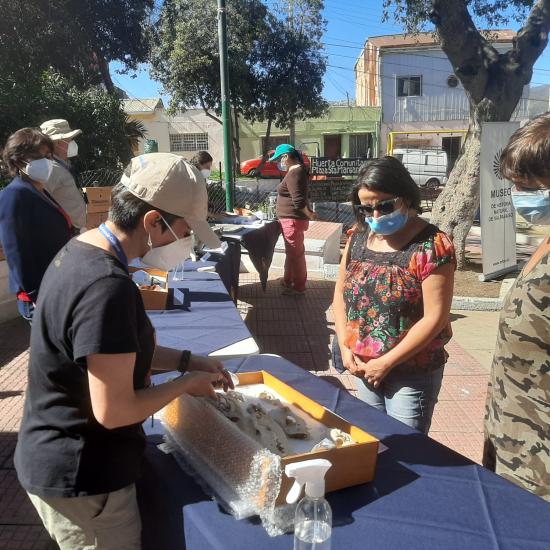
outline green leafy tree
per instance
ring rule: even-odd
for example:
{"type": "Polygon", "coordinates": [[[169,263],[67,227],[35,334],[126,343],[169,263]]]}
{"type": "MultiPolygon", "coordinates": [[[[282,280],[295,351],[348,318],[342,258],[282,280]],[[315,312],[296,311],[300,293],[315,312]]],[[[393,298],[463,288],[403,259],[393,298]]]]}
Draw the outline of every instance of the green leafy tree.
{"type": "Polygon", "coordinates": [[[469,130],[463,146],[461,156],[457,161],[444,190],[436,202],[432,214],[434,223],[453,236],[457,250],[459,269],[464,266],[466,238],[471,227],[475,213],[479,205],[480,145],[481,124],[486,121],[509,121],[525,87],[532,78],[533,66],[547,45],[550,26],[550,0],[383,0],[387,18],[392,15],[411,33],[421,30],[431,23],[440,39],[442,49],[449,59],[456,75],[463,85],[470,104],[469,130]],[[480,32],[474,23],[474,19],[492,27],[504,25],[512,20],[523,24],[508,52],[500,53],[491,44],[491,34],[480,32]]]}
{"type": "Polygon", "coordinates": [[[118,98],[98,88],[83,91],[75,86],[62,76],[49,72],[20,81],[0,74],[0,149],[9,135],[18,129],[27,126],[36,127],[46,120],[56,118],[66,118],[72,127],[81,129],[83,133],[77,139],[79,147],[79,155],[72,160],[77,171],[96,170],[102,168],[113,170],[121,170],[129,161],[132,155],[131,144],[139,128],[127,127],[127,117],[118,98]]]}
{"type": "Polygon", "coordinates": [[[154,5],[154,0],[88,0],[84,1],[66,0],[0,0],[0,50],[2,54],[0,61],[0,72],[25,78],[30,74],[38,74],[50,68],[70,78],[77,86],[86,87],[92,84],[102,83],[111,94],[116,93],[109,72],[108,63],[116,60],[122,62],[126,70],[136,69],[139,63],[146,60],[148,53],[149,18],[154,5]]]}
{"type": "MultiPolygon", "coordinates": [[[[317,35],[309,37],[305,27],[303,33],[291,29],[283,18],[272,12],[259,0],[233,0],[227,4],[230,99],[233,115],[234,137],[238,137],[238,116],[251,122],[267,120],[269,129],[272,123],[284,128],[295,118],[305,118],[322,114],[327,106],[321,96],[325,65],[317,35]]],[[[221,104],[216,0],[166,0],[156,27],[152,59],[152,75],[161,82],[165,90],[171,94],[170,108],[172,112],[200,106],[207,115],[220,123],[221,104]]]]}

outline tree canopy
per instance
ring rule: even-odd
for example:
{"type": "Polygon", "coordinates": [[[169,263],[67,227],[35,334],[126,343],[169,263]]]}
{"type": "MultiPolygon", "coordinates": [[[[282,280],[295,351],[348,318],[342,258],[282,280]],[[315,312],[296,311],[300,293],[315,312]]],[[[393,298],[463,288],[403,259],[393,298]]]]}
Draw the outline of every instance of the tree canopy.
{"type": "Polygon", "coordinates": [[[115,91],[108,70],[108,63],[115,60],[120,61],[128,70],[137,68],[138,64],[146,60],[148,52],[148,22],[155,0],[88,0],[84,1],[66,0],[0,0],[0,48],[2,55],[0,62],[0,72],[25,78],[30,73],[38,74],[49,68],[69,78],[77,85],[83,88],[91,84],[103,83],[111,94],[115,91]]]}

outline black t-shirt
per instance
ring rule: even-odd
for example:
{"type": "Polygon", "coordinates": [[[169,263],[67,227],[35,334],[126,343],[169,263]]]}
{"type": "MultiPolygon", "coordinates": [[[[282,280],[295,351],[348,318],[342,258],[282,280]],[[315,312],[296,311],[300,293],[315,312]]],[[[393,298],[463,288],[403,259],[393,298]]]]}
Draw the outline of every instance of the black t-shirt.
{"type": "Polygon", "coordinates": [[[139,390],[147,386],[155,344],[153,328],[146,314],[139,290],[129,277],[125,267],[115,258],[100,248],[72,239],[55,257],[44,276],[32,326],[28,387],[15,457],[15,463],[20,483],[28,492],[43,497],[55,496],[66,497],[91,495],[114,491],[133,483],[138,476],[145,440],[141,424],[108,430],[98,423],[93,415],[89,391],[86,356],[93,354],[137,353],[134,374],[134,387],[139,390]]]}

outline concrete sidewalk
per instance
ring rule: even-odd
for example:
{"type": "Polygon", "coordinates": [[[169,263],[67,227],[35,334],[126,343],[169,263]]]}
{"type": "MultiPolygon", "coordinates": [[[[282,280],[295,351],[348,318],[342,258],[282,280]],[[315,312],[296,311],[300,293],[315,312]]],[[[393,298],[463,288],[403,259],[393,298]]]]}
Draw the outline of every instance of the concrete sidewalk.
{"type": "MultiPolygon", "coordinates": [[[[338,374],[332,366],[330,358],[330,345],[334,332],[334,319],[331,305],[334,282],[322,280],[310,280],[307,294],[302,297],[282,296],[278,280],[270,280],[266,293],[262,291],[258,276],[254,274],[241,274],[239,310],[259,345],[262,353],[278,354],[327,381],[355,393],[354,376],[338,374]]],[[[453,312],[454,338],[447,348],[450,355],[438,404],[435,411],[430,436],[477,462],[481,459],[484,404],[490,361],[495,340],[498,312],[453,312]]],[[[30,549],[46,550],[48,538],[34,509],[18,483],[13,465],[13,457],[26,387],[29,329],[26,323],[19,319],[0,325],[0,550],[30,549]]]]}

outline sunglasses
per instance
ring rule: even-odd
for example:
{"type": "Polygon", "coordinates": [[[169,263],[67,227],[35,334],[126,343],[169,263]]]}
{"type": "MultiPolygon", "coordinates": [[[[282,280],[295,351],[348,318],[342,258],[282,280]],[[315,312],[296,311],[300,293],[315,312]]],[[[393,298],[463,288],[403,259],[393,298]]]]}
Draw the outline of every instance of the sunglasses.
{"type": "Polygon", "coordinates": [[[396,209],[396,204],[400,199],[400,197],[396,197],[396,198],[384,200],[377,203],[373,205],[357,205],[356,208],[360,213],[364,215],[371,216],[374,214],[374,211],[378,211],[381,215],[385,215],[390,214],[396,209]]]}

